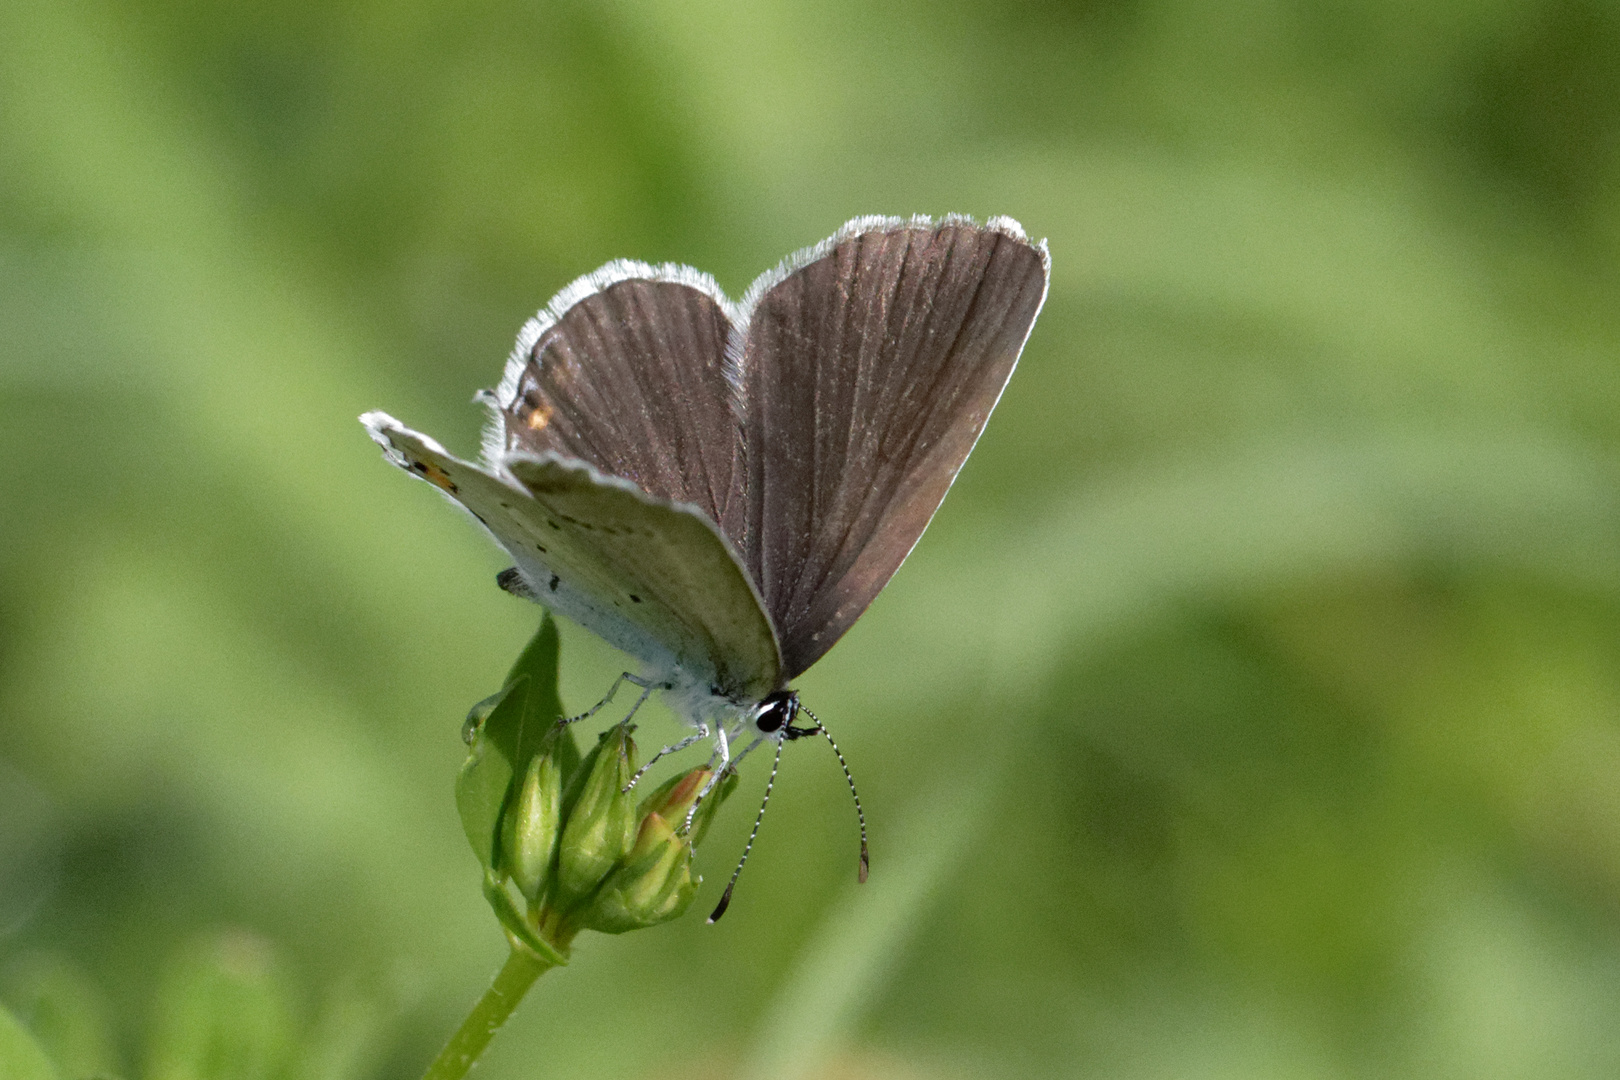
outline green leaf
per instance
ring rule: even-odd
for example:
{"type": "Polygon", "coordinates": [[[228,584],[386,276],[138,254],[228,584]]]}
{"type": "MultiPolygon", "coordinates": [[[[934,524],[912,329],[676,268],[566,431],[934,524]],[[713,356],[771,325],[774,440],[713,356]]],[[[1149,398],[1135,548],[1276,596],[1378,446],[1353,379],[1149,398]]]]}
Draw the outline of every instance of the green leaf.
{"type": "Polygon", "coordinates": [[[475,704],[469,711],[462,728],[462,739],[470,748],[482,734],[489,716],[506,696],[511,688],[509,683],[499,691],[475,704]]]}
{"type": "Polygon", "coordinates": [[[548,612],[510,671],[502,690],[472,708],[464,730],[471,748],[456,780],[456,799],[464,830],[483,867],[502,870],[501,849],[502,819],[511,800],[514,781],[526,776],[536,755],[553,753],[564,784],[578,768],[580,755],[572,733],[558,722],[563,712],[557,688],[560,638],[548,612]]]}
{"type": "Polygon", "coordinates": [[[239,930],[222,934],[187,947],[171,962],[160,985],[156,1015],[152,1030],[146,1080],[279,1080],[287,1074],[295,1044],[289,996],[281,981],[278,964],[269,943],[239,930]]]}
{"type": "Polygon", "coordinates": [[[579,772],[583,762],[583,757],[578,745],[572,726],[560,726],[555,728],[555,743],[551,752],[558,765],[562,782],[565,788],[579,772]]]}
{"type": "Polygon", "coordinates": [[[563,713],[557,689],[560,641],[556,625],[549,612],[544,612],[539,627],[506,676],[506,685],[510,685],[526,675],[534,686],[541,688],[541,695],[532,702],[532,710],[541,722],[552,722],[562,717],[563,713]]]}
{"type": "Polygon", "coordinates": [[[469,718],[469,729],[475,733],[468,755],[457,775],[455,786],[456,803],[467,838],[482,865],[491,869],[497,865],[501,817],[508,798],[514,775],[510,745],[500,734],[509,725],[504,721],[521,715],[526,679],[521,679],[478,705],[469,718]]]}
{"type": "Polygon", "coordinates": [[[526,775],[530,761],[538,754],[548,752],[555,754],[565,785],[578,766],[581,756],[571,729],[556,724],[565,714],[558,687],[560,641],[555,622],[547,611],[543,616],[539,627],[507,676],[508,686],[526,677],[528,687],[520,724],[512,744],[515,775],[526,775]]]}
{"type": "Polygon", "coordinates": [[[9,1080],[58,1080],[58,1074],[48,1057],[26,1028],[7,1010],[0,1008],[0,1075],[9,1080]]]}

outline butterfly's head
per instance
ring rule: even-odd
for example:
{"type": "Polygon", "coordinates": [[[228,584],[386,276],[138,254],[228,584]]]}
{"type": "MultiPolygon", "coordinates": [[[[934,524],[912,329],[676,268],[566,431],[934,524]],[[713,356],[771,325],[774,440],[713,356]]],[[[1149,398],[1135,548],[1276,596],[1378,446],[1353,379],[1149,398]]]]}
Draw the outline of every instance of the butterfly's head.
{"type": "Polygon", "coordinates": [[[866,823],[854,782],[842,753],[833,739],[814,714],[807,709],[803,710],[813,723],[812,727],[796,728],[791,724],[802,708],[797,691],[784,689],[775,692],[763,699],[753,710],[752,721],[760,736],[775,740],[775,757],[761,806],[747,844],[720,901],[708,921],[714,924],[729,907],[733,889],[751,849],[773,787],[782,752],[782,742],[818,734],[825,736],[838,759],[848,781],[855,806],[860,827],[860,857],[858,867],[858,881],[867,881],[869,862],[866,823]]]}
{"type": "Polygon", "coordinates": [[[781,690],[773,693],[761,701],[754,711],[752,721],[757,731],[765,736],[794,738],[797,731],[791,726],[800,708],[798,692],[791,690],[781,690]]]}

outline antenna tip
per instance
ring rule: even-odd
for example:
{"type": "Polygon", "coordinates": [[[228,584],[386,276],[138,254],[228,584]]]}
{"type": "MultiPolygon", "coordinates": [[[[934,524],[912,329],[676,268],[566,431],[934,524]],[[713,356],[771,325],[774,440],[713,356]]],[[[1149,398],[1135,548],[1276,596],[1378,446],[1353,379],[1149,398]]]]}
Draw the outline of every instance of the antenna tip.
{"type": "Polygon", "coordinates": [[[863,845],[859,860],[858,873],[858,881],[863,884],[867,882],[869,874],[869,859],[867,851],[863,845]]]}
{"type": "Polygon", "coordinates": [[[730,904],[732,896],[732,888],[729,884],[722,897],[714,910],[707,919],[707,924],[714,924],[724,915],[730,904]]]}

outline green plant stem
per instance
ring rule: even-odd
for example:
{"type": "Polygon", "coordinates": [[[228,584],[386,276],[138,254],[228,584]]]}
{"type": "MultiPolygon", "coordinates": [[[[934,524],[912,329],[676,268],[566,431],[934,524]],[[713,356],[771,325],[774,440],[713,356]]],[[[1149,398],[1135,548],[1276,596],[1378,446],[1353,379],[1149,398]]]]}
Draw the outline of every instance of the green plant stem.
{"type": "Polygon", "coordinates": [[[536,979],[554,965],[523,948],[514,948],[489,987],[424,1074],[423,1080],[460,1080],[467,1075],[494,1035],[506,1021],[536,979]]]}

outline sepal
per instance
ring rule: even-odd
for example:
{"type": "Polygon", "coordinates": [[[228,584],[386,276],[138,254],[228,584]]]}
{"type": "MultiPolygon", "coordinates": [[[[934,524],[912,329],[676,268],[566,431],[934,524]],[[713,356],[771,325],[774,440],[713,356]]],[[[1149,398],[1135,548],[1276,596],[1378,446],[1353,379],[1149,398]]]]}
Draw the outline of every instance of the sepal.
{"type": "Polygon", "coordinates": [[[542,938],[536,928],[529,923],[518,909],[500,878],[494,872],[486,871],[483,883],[484,895],[501,924],[513,946],[525,948],[549,964],[560,966],[568,964],[568,960],[563,954],[542,938]]]}

